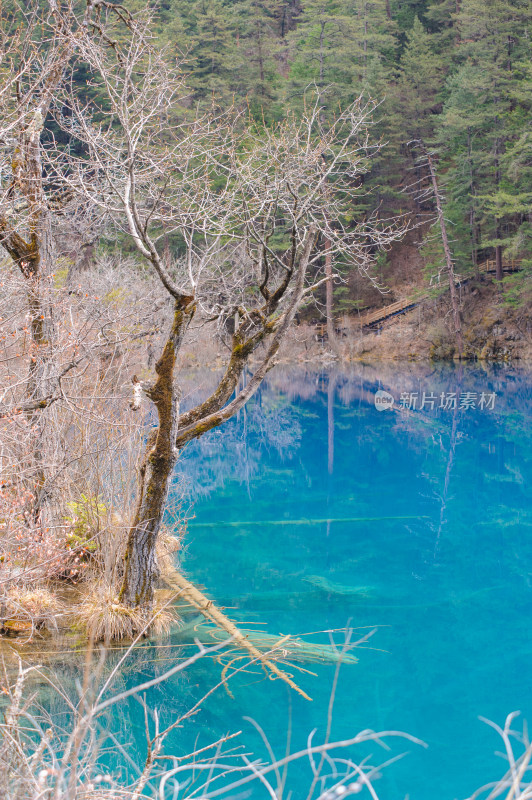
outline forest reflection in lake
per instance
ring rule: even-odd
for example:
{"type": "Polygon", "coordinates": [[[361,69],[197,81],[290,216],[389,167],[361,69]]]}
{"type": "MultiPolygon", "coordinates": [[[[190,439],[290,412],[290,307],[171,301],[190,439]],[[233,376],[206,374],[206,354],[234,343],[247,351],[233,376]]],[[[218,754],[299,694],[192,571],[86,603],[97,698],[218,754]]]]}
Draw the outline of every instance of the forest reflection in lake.
{"type": "MultiPolygon", "coordinates": [[[[529,662],[532,601],[531,489],[530,374],[507,366],[430,367],[416,364],[387,364],[320,371],[278,367],[237,419],[189,447],[180,464],[193,510],[184,565],[190,577],[206,586],[216,601],[232,608],[235,619],[264,625],[270,633],[319,631],[346,625],[379,627],[369,644],[359,653],[360,663],[342,670],[333,735],[344,736],[364,727],[404,729],[429,743],[429,751],[414,751],[380,779],[393,795],[422,800],[435,785],[440,798],[464,797],[500,770],[493,755],[497,737],[478,721],[478,714],[502,722],[507,713],[518,708],[532,717],[529,662]],[[378,388],[394,395],[394,409],[379,412],[374,405],[378,388]],[[456,408],[447,398],[457,395],[456,408]]],[[[242,725],[241,716],[252,713],[282,751],[286,717],[286,693],[275,684],[261,683],[236,692],[235,701],[212,703],[201,718],[213,736],[221,723],[225,730],[242,725]]],[[[330,667],[318,667],[319,678],[305,678],[305,687],[315,699],[311,707],[294,697],[294,736],[302,741],[313,727],[323,726],[332,673],[330,667]]],[[[202,390],[208,392],[208,373],[202,390]]]]}

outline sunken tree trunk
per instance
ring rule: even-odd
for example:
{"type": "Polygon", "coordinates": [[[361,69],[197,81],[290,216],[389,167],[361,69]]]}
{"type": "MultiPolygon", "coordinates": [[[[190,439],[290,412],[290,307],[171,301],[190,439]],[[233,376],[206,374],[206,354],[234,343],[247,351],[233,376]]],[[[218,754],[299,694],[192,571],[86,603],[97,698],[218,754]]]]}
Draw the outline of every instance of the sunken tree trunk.
{"type": "Polygon", "coordinates": [[[149,609],[152,603],[154,590],[159,574],[156,552],[157,539],[166,507],[171,477],[177,460],[178,452],[176,445],[178,422],[178,394],[175,382],[175,368],[177,355],[187,328],[194,312],[193,297],[184,296],[176,300],[172,327],[161,356],[155,367],[157,378],[154,384],[144,390],[156,407],[158,418],[158,426],[150,433],[140,471],[139,493],[135,515],[128,537],[125,558],[125,571],[119,599],[129,607],[142,606],[149,609]]]}

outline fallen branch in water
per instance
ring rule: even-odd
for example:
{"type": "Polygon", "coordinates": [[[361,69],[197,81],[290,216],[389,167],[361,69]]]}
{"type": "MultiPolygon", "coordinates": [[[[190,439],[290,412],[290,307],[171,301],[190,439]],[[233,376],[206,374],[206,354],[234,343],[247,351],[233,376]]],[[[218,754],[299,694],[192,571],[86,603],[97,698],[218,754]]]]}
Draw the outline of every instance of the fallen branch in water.
{"type": "Polygon", "coordinates": [[[234,623],[209,599],[179,572],[175,569],[170,576],[165,576],[165,580],[172,589],[179,593],[180,597],[198,610],[205,618],[224,631],[232,638],[234,644],[246,652],[255,660],[259,662],[272,679],[279,678],[303,697],[308,700],[312,699],[294,682],[289,674],[278,667],[268,656],[264,655],[234,623]]]}

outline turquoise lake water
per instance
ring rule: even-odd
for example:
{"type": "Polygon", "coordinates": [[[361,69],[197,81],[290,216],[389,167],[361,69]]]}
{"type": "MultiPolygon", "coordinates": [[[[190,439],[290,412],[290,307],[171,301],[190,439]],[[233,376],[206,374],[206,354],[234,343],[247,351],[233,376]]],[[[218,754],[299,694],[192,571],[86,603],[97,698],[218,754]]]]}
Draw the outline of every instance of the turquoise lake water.
{"type": "MultiPolygon", "coordinates": [[[[466,798],[479,786],[504,774],[504,762],[493,754],[502,747],[496,734],[479,720],[479,715],[503,724],[507,713],[518,710],[532,722],[532,572],[531,375],[511,367],[423,367],[413,364],[315,372],[277,367],[261,391],[235,420],[190,446],[179,463],[180,488],[193,506],[183,563],[186,573],[239,622],[275,633],[304,634],[351,626],[361,635],[375,628],[376,632],[356,652],[358,664],[342,666],[335,700],[332,739],[348,738],[363,729],[406,731],[427,743],[427,750],[403,740],[390,741],[390,754],[372,745],[373,763],[403,752],[407,756],[385,769],[374,785],[380,798],[420,800],[466,798]],[[380,388],[394,395],[394,409],[377,411],[374,393],[380,388]],[[455,393],[464,408],[452,408],[455,393]]],[[[277,755],[284,756],[288,716],[291,712],[292,750],[300,748],[314,727],[318,741],[324,734],[334,666],[328,664],[306,665],[318,675],[296,675],[296,680],[313,699],[311,703],[255,673],[234,680],[232,698],[221,688],[165,748],[182,754],[238,729],[247,748],[265,757],[264,745],[244,717],[253,717],[266,733],[277,755]]],[[[220,676],[220,666],[211,660],[157,689],[151,699],[171,718],[171,707],[186,708],[220,676]]],[[[287,781],[293,800],[307,796],[309,769],[297,766],[287,781]]],[[[134,677],[146,678],[169,664],[148,661],[134,677]]],[[[132,734],[142,740],[142,716],[131,705],[132,734]]],[[[268,797],[258,785],[248,797],[268,797]]],[[[327,643],[327,635],[317,633],[308,639],[327,643]]],[[[208,391],[208,375],[200,392],[208,391]]]]}

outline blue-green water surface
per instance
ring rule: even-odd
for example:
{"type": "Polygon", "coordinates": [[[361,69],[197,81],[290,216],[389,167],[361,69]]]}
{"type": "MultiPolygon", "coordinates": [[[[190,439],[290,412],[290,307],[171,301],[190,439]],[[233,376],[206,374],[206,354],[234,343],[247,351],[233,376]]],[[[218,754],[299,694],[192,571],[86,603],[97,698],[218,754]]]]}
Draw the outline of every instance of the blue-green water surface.
{"type": "MultiPolygon", "coordinates": [[[[193,505],[183,565],[189,577],[200,584],[235,620],[273,633],[307,633],[340,628],[349,622],[361,635],[376,627],[375,635],[357,651],[359,663],[342,667],[336,697],[331,736],[344,739],[363,729],[406,731],[427,742],[427,750],[405,741],[392,742],[391,756],[407,751],[407,757],[385,769],[375,785],[380,798],[422,800],[463,798],[504,772],[504,763],[493,754],[501,746],[494,731],[478,720],[480,715],[502,724],[508,712],[519,710],[531,721],[532,508],[530,407],[532,384],[531,374],[508,367],[433,368],[410,365],[315,372],[299,368],[274,370],[262,390],[234,420],[189,447],[179,463],[180,487],[193,505]],[[393,410],[377,411],[373,397],[380,387],[396,398],[393,410]],[[448,399],[454,392],[458,398],[458,409],[448,399]]],[[[246,747],[265,756],[260,740],[244,717],[254,717],[280,757],[285,751],[288,716],[291,712],[292,750],[303,746],[312,728],[323,737],[334,666],[329,664],[304,665],[318,675],[295,674],[297,681],[313,699],[311,703],[255,673],[234,680],[232,699],[222,688],[184,728],[176,731],[171,745],[183,753],[232,731],[241,729],[246,747]]],[[[191,703],[220,676],[220,666],[211,661],[157,691],[157,702],[191,703]]],[[[309,771],[295,770],[289,785],[293,800],[305,797],[309,771]]],[[[390,756],[373,746],[374,761],[390,756]]],[[[251,797],[268,796],[257,786],[251,797]]],[[[317,634],[309,639],[326,642],[328,637],[317,634]]]]}

